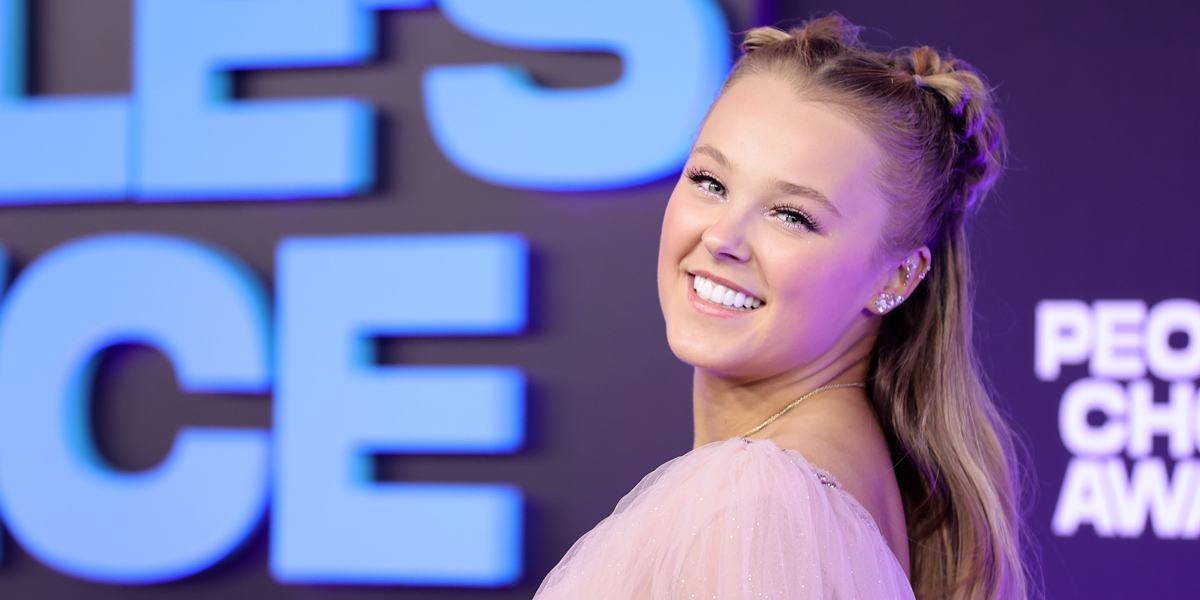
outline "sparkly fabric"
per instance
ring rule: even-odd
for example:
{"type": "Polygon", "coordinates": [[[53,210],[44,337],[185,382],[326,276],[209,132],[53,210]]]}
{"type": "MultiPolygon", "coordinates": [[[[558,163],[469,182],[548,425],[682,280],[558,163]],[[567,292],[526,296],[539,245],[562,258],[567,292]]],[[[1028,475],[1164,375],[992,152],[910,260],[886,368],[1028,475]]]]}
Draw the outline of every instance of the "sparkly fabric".
{"type": "Polygon", "coordinates": [[[868,512],[827,473],[812,466],[795,450],[781,450],[772,440],[752,441],[738,437],[705,445],[659,467],[622,499],[613,513],[578,541],[544,581],[535,596],[536,600],[710,599],[913,599],[910,584],[868,512]]]}

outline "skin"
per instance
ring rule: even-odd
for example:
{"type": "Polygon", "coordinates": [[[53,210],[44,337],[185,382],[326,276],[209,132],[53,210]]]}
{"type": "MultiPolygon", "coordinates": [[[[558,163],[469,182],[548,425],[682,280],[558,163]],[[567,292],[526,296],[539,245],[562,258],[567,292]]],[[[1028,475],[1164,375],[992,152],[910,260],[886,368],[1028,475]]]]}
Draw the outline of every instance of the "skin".
{"type": "MultiPolygon", "coordinates": [[[[881,291],[909,296],[921,280],[914,276],[928,265],[929,251],[925,246],[897,256],[881,256],[877,249],[889,220],[889,205],[875,181],[882,154],[868,134],[833,108],[801,98],[790,84],[770,75],[750,75],[726,90],[711,110],[665,211],[659,252],[658,287],[670,345],[677,357],[695,367],[693,402],[696,447],[746,433],[806,393],[828,384],[866,381],[871,353],[882,318],[874,308],[881,291]],[[696,271],[721,280],[764,301],[757,309],[736,312],[707,304],[691,292],[696,271]],[[916,264],[913,277],[905,279],[904,260],[916,264]]],[[[781,448],[799,451],[812,464],[828,471],[871,513],[906,574],[909,570],[908,542],[901,499],[884,434],[863,388],[843,388],[817,393],[751,437],[772,440],[781,448]]]]}

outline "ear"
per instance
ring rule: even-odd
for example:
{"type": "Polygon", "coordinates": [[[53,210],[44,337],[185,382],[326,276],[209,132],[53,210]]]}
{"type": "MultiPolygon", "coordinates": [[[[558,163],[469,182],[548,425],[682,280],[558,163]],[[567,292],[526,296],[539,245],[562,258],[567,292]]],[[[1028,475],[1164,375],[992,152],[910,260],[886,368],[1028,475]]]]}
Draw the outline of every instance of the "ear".
{"type": "Polygon", "coordinates": [[[868,311],[881,315],[887,313],[912,295],[923,280],[931,265],[931,254],[927,246],[923,246],[902,257],[900,262],[891,268],[877,296],[869,300],[868,311]]]}

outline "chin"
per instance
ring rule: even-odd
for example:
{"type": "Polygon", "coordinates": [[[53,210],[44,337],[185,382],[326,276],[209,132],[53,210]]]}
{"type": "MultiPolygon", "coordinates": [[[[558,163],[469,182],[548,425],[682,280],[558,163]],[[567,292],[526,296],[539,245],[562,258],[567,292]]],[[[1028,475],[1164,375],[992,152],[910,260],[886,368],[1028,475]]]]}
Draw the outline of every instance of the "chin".
{"type": "Polygon", "coordinates": [[[730,352],[728,347],[714,347],[719,345],[709,341],[680,339],[675,336],[668,335],[668,340],[671,350],[679,360],[696,368],[712,372],[726,377],[742,377],[749,374],[758,361],[746,356],[730,352]]]}
{"type": "Polygon", "coordinates": [[[667,340],[670,348],[678,359],[690,365],[703,368],[705,364],[709,363],[713,357],[709,345],[700,340],[695,339],[685,332],[675,331],[668,323],[667,332],[667,340]]]}

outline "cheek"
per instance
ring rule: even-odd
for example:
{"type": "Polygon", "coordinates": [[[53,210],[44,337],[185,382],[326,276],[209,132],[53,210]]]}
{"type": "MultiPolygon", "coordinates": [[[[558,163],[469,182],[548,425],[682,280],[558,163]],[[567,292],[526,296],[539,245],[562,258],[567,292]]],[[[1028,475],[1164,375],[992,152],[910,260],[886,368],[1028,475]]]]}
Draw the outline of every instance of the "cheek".
{"type": "Polygon", "coordinates": [[[780,260],[776,281],[787,281],[782,288],[781,308],[788,323],[784,330],[794,332],[806,340],[822,345],[837,337],[865,307],[867,283],[871,273],[863,257],[857,253],[832,252],[790,257],[787,265],[808,265],[802,269],[784,269],[780,260]]]}
{"type": "Polygon", "coordinates": [[[684,257],[694,246],[698,237],[694,221],[685,209],[677,190],[669,199],[664,215],[660,237],[659,256],[659,270],[669,270],[677,266],[678,261],[684,257]]]}
{"type": "Polygon", "coordinates": [[[673,194],[667,205],[664,213],[659,245],[657,265],[657,284],[660,303],[665,311],[666,306],[663,294],[665,290],[672,282],[672,276],[676,270],[681,257],[677,249],[679,245],[677,239],[679,232],[678,217],[673,194]]]}

